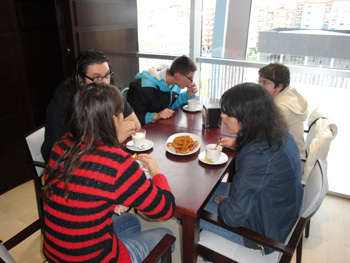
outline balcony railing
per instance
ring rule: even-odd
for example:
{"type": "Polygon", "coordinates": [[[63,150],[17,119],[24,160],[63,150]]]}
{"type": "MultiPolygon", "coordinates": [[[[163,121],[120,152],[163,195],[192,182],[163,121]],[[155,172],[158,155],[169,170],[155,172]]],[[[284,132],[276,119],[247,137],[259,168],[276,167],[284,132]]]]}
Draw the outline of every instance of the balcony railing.
{"type": "MultiPolygon", "coordinates": [[[[194,60],[199,64],[199,80],[200,96],[219,98],[226,90],[235,85],[244,82],[256,82],[258,78],[258,69],[268,64],[252,61],[248,61],[228,59],[223,59],[203,57],[200,57],[194,60]]],[[[307,88],[308,86],[317,87],[322,87],[346,89],[350,89],[350,71],[346,70],[333,69],[288,65],[291,72],[291,86],[302,86],[307,88]]],[[[145,70],[149,67],[161,64],[166,64],[170,65],[172,60],[177,56],[175,55],[169,55],[142,53],[138,53],[137,55],[140,59],[140,70],[145,70]]]]}

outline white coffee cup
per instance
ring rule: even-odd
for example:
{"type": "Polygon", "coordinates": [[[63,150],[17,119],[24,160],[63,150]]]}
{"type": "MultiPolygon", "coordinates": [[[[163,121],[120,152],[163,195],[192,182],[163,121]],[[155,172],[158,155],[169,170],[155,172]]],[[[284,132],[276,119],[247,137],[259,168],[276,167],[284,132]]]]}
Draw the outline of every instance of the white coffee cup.
{"type": "Polygon", "coordinates": [[[221,156],[222,148],[219,144],[217,147],[216,146],[216,144],[208,144],[207,146],[206,144],[205,153],[206,157],[210,159],[213,162],[215,162],[219,160],[221,156]],[[216,149],[214,148],[216,147],[216,149]]]}
{"type": "Polygon", "coordinates": [[[190,99],[189,101],[188,99],[188,109],[191,110],[195,110],[197,109],[199,105],[198,101],[194,99],[190,99]]]}
{"type": "Polygon", "coordinates": [[[132,134],[133,145],[137,147],[139,147],[143,145],[144,145],[146,136],[146,130],[142,129],[138,129],[140,130],[137,130],[137,132],[132,134]]]}

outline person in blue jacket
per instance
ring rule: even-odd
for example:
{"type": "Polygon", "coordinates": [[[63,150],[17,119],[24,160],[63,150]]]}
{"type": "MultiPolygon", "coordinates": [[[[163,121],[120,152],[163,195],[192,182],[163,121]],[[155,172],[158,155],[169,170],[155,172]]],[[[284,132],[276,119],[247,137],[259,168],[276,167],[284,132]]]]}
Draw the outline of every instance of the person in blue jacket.
{"type": "MultiPolygon", "coordinates": [[[[220,101],[222,113],[221,115],[228,133],[237,136],[234,147],[237,152],[235,159],[235,168],[232,183],[221,183],[204,209],[217,215],[228,225],[234,227],[244,226],[254,231],[278,241],[284,241],[298,218],[303,194],[303,190],[301,182],[301,161],[298,147],[292,135],[288,133],[284,119],[277,109],[272,97],[264,87],[254,83],[244,83],[235,86],[225,92],[220,101]]],[[[274,252],[271,248],[261,246],[243,237],[202,220],[199,227],[213,232],[239,244],[250,248],[261,249],[267,254],[274,252]]],[[[226,141],[222,139],[221,146],[226,146],[226,141]]]]}
{"type": "Polygon", "coordinates": [[[142,125],[162,119],[169,119],[173,114],[175,109],[180,106],[187,103],[188,100],[194,98],[198,90],[197,86],[193,81],[194,74],[197,68],[194,62],[188,57],[184,55],[174,59],[170,67],[157,71],[155,67],[137,74],[134,81],[130,83],[127,95],[127,100],[132,107],[142,125]],[[183,92],[181,91],[187,87],[187,91],[183,92]]]}

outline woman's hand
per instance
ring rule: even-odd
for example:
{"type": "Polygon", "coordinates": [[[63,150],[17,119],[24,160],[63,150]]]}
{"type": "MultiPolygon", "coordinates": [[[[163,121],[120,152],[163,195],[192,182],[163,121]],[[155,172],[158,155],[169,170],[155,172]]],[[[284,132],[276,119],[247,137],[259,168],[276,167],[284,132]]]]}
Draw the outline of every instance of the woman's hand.
{"type": "Polygon", "coordinates": [[[122,205],[116,205],[115,210],[114,208],[114,213],[120,216],[121,214],[127,211],[128,211],[129,207],[122,205]]]}
{"type": "Polygon", "coordinates": [[[222,138],[219,144],[220,146],[229,148],[233,150],[235,149],[235,140],[225,137],[227,138],[222,138]]]}
{"type": "Polygon", "coordinates": [[[216,196],[215,198],[214,196],[213,202],[217,204],[218,204],[224,199],[228,197],[229,196],[216,196]]]}
{"type": "Polygon", "coordinates": [[[124,142],[127,138],[131,136],[131,135],[135,130],[136,126],[134,122],[126,120],[127,121],[123,121],[119,131],[118,134],[118,140],[120,143],[124,142]]]}
{"type": "Polygon", "coordinates": [[[155,175],[160,173],[160,171],[157,164],[156,159],[150,155],[146,154],[139,154],[137,158],[143,162],[143,167],[148,170],[151,177],[153,178],[155,175]]]}

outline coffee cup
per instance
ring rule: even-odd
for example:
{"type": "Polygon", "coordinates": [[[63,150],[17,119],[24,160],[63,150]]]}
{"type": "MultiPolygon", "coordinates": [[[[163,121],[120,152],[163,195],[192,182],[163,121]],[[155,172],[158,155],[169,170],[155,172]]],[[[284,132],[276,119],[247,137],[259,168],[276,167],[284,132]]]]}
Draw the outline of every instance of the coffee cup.
{"type": "Polygon", "coordinates": [[[219,160],[221,156],[222,148],[219,144],[216,148],[216,144],[208,144],[207,146],[206,144],[205,153],[206,157],[212,161],[213,162],[215,162],[219,160]]]}
{"type": "Polygon", "coordinates": [[[146,130],[142,129],[138,129],[140,130],[137,130],[137,132],[132,134],[132,137],[133,145],[137,147],[142,147],[140,146],[144,145],[146,136],[146,130]]]}
{"type": "Polygon", "coordinates": [[[197,110],[197,109],[199,105],[198,101],[194,99],[190,99],[189,101],[188,99],[188,109],[191,110],[197,110]]]}

